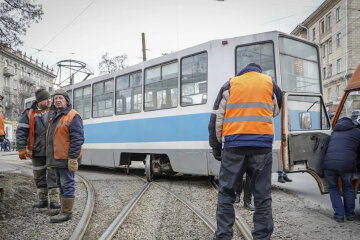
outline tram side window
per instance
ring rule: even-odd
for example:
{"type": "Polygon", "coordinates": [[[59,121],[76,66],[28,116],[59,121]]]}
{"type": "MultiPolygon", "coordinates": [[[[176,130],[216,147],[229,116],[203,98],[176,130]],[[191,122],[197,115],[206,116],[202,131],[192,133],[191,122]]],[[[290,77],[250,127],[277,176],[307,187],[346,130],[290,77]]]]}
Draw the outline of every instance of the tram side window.
{"type": "Polygon", "coordinates": [[[274,50],[273,43],[264,43],[256,44],[252,45],[240,46],[236,48],[236,75],[245,67],[250,63],[255,63],[260,65],[263,71],[263,73],[268,75],[272,77],[275,82],[275,69],[274,50]]]}
{"type": "Polygon", "coordinates": [[[93,117],[99,117],[112,116],[113,114],[113,90],[114,92],[113,85],[113,79],[109,79],[111,80],[108,80],[96,83],[93,84],[93,117]]]}
{"type": "Polygon", "coordinates": [[[177,106],[178,86],[178,69],[177,62],[170,62],[172,63],[167,63],[157,66],[149,68],[145,70],[144,100],[144,110],[147,111],[162,109],[172,108],[177,106]]]}
{"type": "Polygon", "coordinates": [[[83,119],[88,119],[90,118],[91,100],[91,86],[85,86],[87,87],[83,87],[75,89],[74,90],[74,105],[73,103],[74,109],[78,112],[79,112],[83,119]]]}
{"type": "Polygon", "coordinates": [[[116,108],[116,114],[122,114],[140,112],[142,107],[142,81],[141,83],[142,75],[140,71],[135,73],[129,74],[117,77],[116,80],[116,102],[115,100],[116,108]]]}
{"type": "Polygon", "coordinates": [[[181,60],[181,106],[187,106],[201,104],[205,104],[207,101],[207,89],[208,67],[208,56],[206,52],[204,52],[199,54],[186,57],[181,60]]]}

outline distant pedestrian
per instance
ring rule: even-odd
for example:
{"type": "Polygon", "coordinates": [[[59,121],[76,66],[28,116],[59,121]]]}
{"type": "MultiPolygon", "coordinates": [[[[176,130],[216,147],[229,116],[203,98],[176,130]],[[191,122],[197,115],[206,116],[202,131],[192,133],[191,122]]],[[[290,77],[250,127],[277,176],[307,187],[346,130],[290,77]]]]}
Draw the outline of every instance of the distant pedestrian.
{"type": "Polygon", "coordinates": [[[344,117],[337,121],[330,138],[327,150],[322,164],[324,172],[329,184],[330,197],[334,213],[334,219],[338,222],[344,222],[344,216],[350,221],[353,221],[355,216],[355,193],[352,184],[352,180],[356,171],[356,166],[358,155],[360,148],[360,131],[350,118],[344,117]],[[342,183],[343,203],[342,201],[338,183],[339,177],[342,183]]]}
{"type": "Polygon", "coordinates": [[[56,223],[67,221],[71,218],[75,199],[75,173],[78,169],[78,165],[81,157],[81,148],[84,141],[84,135],[82,119],[79,113],[72,108],[68,93],[62,89],[57,89],[54,94],[54,104],[56,111],[52,112],[47,133],[47,162],[49,166],[56,169],[57,183],[60,189],[61,201],[61,210],[59,214],[50,218],[51,222],[56,223]]]}
{"type": "Polygon", "coordinates": [[[51,101],[49,92],[44,89],[38,89],[35,93],[36,100],[31,107],[26,109],[21,115],[16,133],[17,145],[17,149],[20,159],[24,160],[28,157],[32,159],[34,179],[36,184],[39,201],[32,206],[35,208],[50,208],[50,212],[56,211],[60,208],[59,199],[59,191],[56,184],[56,178],[54,169],[47,167],[46,160],[46,131],[48,124],[51,101]]]}
{"type": "Polygon", "coordinates": [[[292,179],[289,178],[287,174],[288,173],[282,172],[278,172],[278,182],[283,183],[288,182],[292,182],[292,179]]]}

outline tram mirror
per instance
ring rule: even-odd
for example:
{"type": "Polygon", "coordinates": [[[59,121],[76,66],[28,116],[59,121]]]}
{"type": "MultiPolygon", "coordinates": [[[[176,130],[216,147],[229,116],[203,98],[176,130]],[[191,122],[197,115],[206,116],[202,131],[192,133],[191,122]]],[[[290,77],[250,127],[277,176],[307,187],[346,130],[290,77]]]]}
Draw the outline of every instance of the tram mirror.
{"type": "Polygon", "coordinates": [[[311,129],[312,125],[311,119],[311,115],[310,112],[301,112],[299,115],[300,124],[300,128],[303,129],[311,129]]]}

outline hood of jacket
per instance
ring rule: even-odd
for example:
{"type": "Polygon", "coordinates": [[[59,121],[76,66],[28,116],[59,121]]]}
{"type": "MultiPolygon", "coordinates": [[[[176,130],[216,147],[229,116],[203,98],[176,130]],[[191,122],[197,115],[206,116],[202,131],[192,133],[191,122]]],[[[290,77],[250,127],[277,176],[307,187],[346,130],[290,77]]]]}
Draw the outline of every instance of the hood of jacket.
{"type": "Polygon", "coordinates": [[[255,71],[259,73],[262,73],[261,69],[258,68],[254,66],[248,66],[244,68],[236,75],[239,76],[246,73],[251,71],[255,71]]]}
{"type": "Polygon", "coordinates": [[[350,118],[346,117],[339,119],[334,128],[334,131],[346,131],[351,129],[356,128],[356,126],[350,118]]]}

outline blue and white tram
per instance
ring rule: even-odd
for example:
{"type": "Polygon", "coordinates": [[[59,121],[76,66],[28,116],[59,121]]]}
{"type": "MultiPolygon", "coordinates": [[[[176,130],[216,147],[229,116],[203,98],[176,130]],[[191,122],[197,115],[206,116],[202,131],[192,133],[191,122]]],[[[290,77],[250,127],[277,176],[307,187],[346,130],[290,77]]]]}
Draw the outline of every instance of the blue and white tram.
{"type": "MultiPolygon", "coordinates": [[[[318,47],[312,43],[281,32],[273,31],[228,39],[214,40],[154,59],[108,74],[65,87],[73,96],[73,107],[83,116],[85,135],[82,164],[112,167],[118,167],[139,160],[146,161],[145,168],[149,180],[153,175],[177,173],[208,175],[218,175],[220,163],[213,158],[208,141],[208,124],[214,101],[222,85],[250,62],[255,62],[261,65],[264,73],[270,75],[284,91],[299,92],[322,93],[318,47]]],[[[273,154],[273,171],[281,171],[283,167],[280,158],[280,116],[275,121],[275,140],[273,154]]]]}

